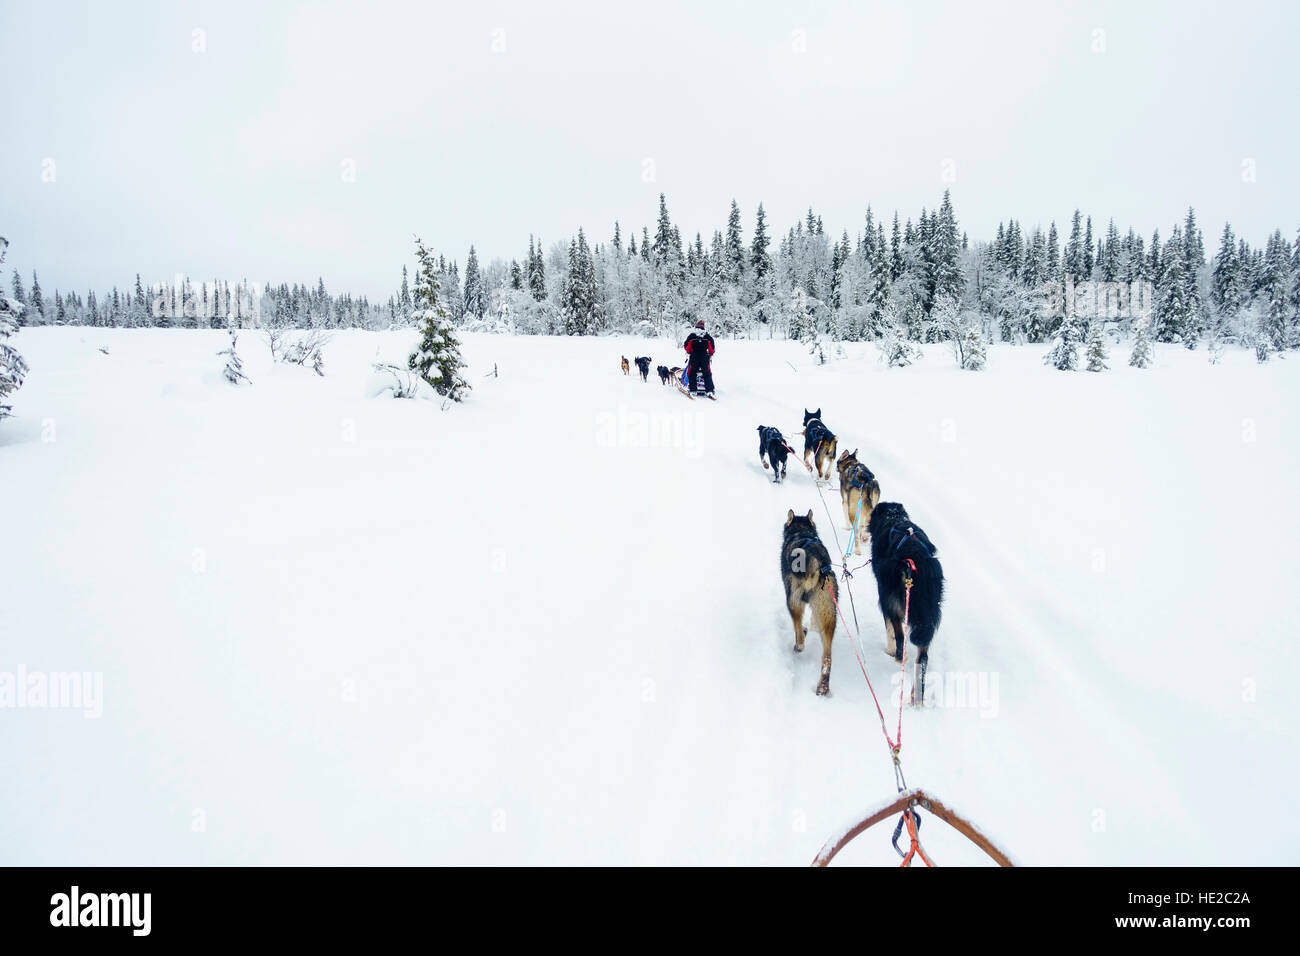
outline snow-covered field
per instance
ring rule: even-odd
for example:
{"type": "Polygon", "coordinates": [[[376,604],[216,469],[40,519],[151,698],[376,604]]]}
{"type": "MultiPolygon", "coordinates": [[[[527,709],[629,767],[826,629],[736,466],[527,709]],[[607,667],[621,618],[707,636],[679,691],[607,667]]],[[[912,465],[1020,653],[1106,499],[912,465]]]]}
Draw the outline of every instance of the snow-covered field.
{"type": "MultiPolygon", "coordinates": [[[[620,353],[676,365],[677,343],[467,336],[471,398],[453,409],[366,394],[375,357],[402,362],[416,334],[341,332],[325,350],[327,376],[272,363],[255,332],[239,337],[251,388],[219,378],[224,333],[43,327],[14,338],[33,370],[0,434],[0,672],[102,674],[101,716],[73,708],[0,708],[0,862],[45,864],[262,863],[808,863],[827,837],[894,792],[879,723],[845,633],[836,632],[830,699],[816,698],[817,642],[795,657],[777,567],[786,509],[811,510],[830,548],[836,543],[812,480],[793,460],[787,485],[775,487],[757,462],[757,424],[777,424],[796,445],[802,407],[816,408],[938,544],[950,587],[930,666],[937,706],[903,713],[906,777],[965,812],[1024,864],[1294,864],[1300,861],[1300,823],[1284,810],[1297,799],[1297,476],[1300,472],[1300,364],[1294,357],[1262,367],[1240,350],[1211,367],[1201,352],[1158,346],[1154,369],[1130,370],[1120,346],[1107,374],[1061,373],[1040,366],[1041,347],[993,349],[987,373],[960,372],[938,346],[913,368],[886,371],[867,345],[820,369],[790,342],[718,342],[719,403],[706,403],[618,372],[620,353]]],[[[867,570],[853,586],[869,670],[895,721],[897,688],[867,570]]],[[[921,837],[938,863],[989,862],[942,823],[928,820],[921,837]]],[[[885,824],[858,839],[836,862],[894,865],[885,824]]],[[[837,491],[825,498],[840,525],[837,491]]]]}

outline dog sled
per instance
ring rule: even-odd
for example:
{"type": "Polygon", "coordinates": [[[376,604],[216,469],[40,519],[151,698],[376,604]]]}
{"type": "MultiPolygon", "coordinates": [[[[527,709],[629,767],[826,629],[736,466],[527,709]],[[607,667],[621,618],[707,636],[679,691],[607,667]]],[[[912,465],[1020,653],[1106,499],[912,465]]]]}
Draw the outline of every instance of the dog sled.
{"type": "Polygon", "coordinates": [[[716,400],[715,396],[709,394],[705,386],[702,371],[694,375],[692,381],[691,369],[689,365],[682,369],[678,384],[678,389],[689,398],[700,396],[716,400]]]}

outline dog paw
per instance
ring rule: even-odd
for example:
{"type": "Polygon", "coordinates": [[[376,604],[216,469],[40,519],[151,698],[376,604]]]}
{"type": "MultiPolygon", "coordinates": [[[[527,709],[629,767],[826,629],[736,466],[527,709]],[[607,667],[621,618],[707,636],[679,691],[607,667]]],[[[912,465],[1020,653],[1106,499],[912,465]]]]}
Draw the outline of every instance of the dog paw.
{"type": "Polygon", "coordinates": [[[824,679],[817,684],[816,693],[819,696],[829,696],[829,683],[828,679],[824,679]]]}

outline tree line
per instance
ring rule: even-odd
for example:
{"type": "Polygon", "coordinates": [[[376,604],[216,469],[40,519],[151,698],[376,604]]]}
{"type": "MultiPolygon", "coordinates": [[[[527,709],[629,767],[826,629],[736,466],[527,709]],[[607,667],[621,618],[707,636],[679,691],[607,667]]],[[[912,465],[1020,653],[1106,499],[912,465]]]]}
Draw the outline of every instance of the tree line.
{"type": "Polygon", "coordinates": [[[717,334],[841,341],[896,339],[901,343],[951,340],[957,328],[976,324],[986,342],[1049,343],[1065,332],[1083,342],[1093,324],[1121,336],[1140,320],[1153,340],[1184,344],[1235,342],[1271,352],[1300,346],[1300,234],[1293,244],[1277,229],[1262,248],[1254,248],[1225,223],[1216,253],[1209,258],[1194,208],[1162,238],[1158,229],[1148,238],[1109,219],[1103,230],[1077,209],[1065,231],[1006,220],[990,240],[972,242],[959,225],[947,190],[936,208],[902,221],[896,210],[888,220],[867,207],[861,229],[832,238],[814,209],[774,238],[762,204],[757,207],[751,234],[744,236],[740,206],[733,200],[725,226],[685,242],[661,194],[656,225],[627,233],[617,221],[606,242],[592,243],[584,230],[548,249],[531,236],[525,257],[481,266],[471,246],[463,279],[456,264],[438,260],[444,299],[455,324],[466,330],[578,335],[626,332],[654,335],[705,319],[717,334]]]}
{"type": "MultiPolygon", "coordinates": [[[[462,265],[442,254],[433,260],[449,319],[459,330],[565,335],[621,333],[663,334],[703,318],[717,335],[839,341],[887,340],[901,344],[949,340],[954,333],[953,312],[962,317],[962,328],[976,323],[985,342],[1048,343],[1063,333],[1084,339],[1093,323],[1122,336],[1140,319],[1154,340],[1185,344],[1237,342],[1269,352],[1300,346],[1300,234],[1293,244],[1277,229],[1262,247],[1253,247],[1226,223],[1211,258],[1193,208],[1163,237],[1158,229],[1148,238],[1109,219],[1104,229],[1076,209],[1066,231],[1007,219],[988,240],[971,241],[961,229],[948,191],[936,207],[911,218],[877,216],[869,205],[858,229],[833,237],[813,208],[781,234],[774,234],[760,202],[747,236],[740,207],[732,200],[726,221],[705,237],[684,238],[661,194],[655,223],[633,231],[615,221],[607,239],[594,242],[583,227],[567,240],[546,245],[534,235],[520,258],[482,263],[473,245],[462,265]]],[[[146,288],[138,275],[130,292],[44,294],[34,273],[29,287],[15,272],[11,290],[24,324],[211,327],[262,325],[308,328],[383,328],[414,325],[417,308],[404,266],[400,285],[382,305],[349,294],[330,296],[323,283],[257,286],[184,280],[146,288]]]]}

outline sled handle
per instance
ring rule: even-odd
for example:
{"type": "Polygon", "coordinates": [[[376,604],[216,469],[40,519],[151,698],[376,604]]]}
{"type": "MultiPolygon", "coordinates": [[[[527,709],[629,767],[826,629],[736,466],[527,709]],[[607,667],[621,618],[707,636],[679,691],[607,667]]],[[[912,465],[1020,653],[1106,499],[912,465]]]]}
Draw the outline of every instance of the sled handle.
{"type": "Polygon", "coordinates": [[[926,810],[947,823],[978,846],[1000,866],[1011,867],[1015,866],[1008,856],[999,849],[975,826],[920,789],[915,789],[901,792],[897,799],[873,812],[840,836],[824,845],[811,864],[816,867],[826,867],[836,854],[861,833],[878,823],[910,807],[926,810]]]}

